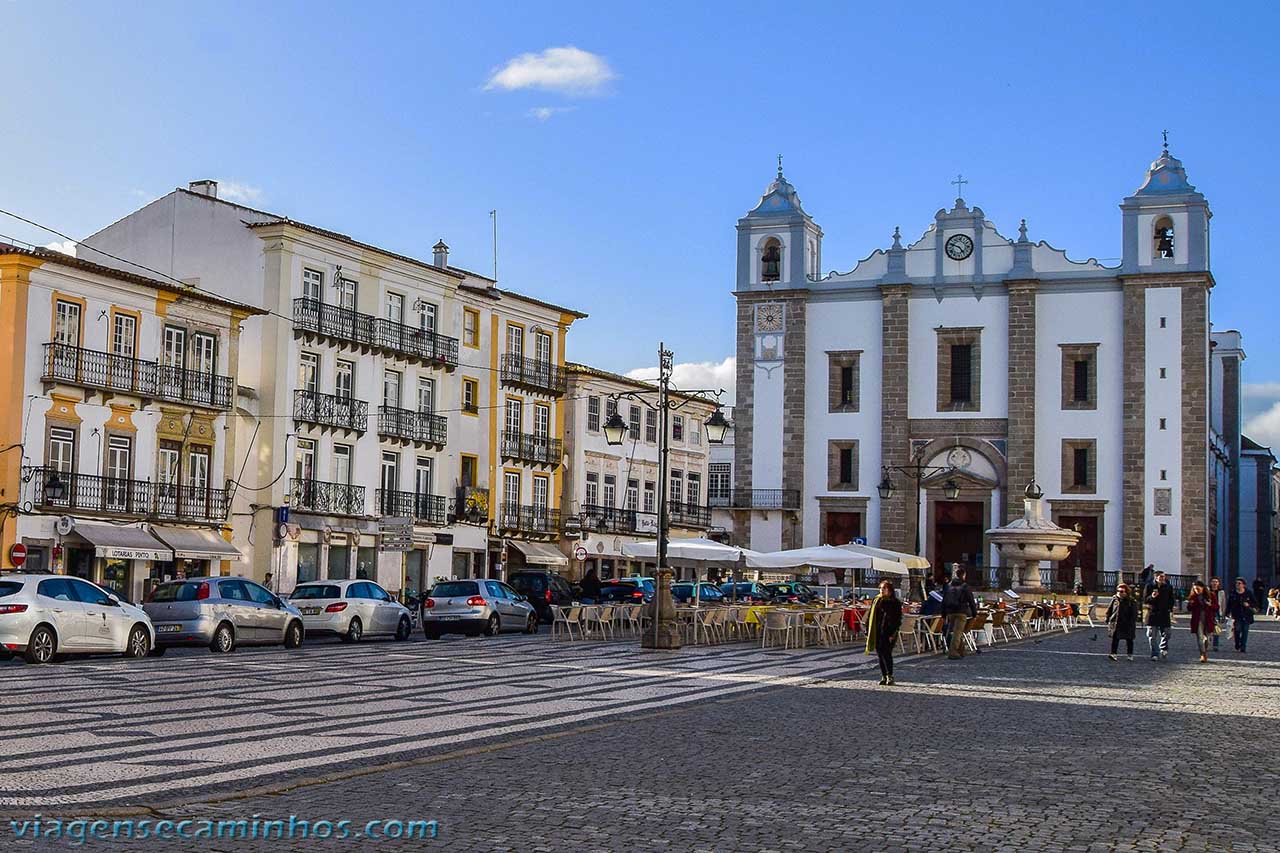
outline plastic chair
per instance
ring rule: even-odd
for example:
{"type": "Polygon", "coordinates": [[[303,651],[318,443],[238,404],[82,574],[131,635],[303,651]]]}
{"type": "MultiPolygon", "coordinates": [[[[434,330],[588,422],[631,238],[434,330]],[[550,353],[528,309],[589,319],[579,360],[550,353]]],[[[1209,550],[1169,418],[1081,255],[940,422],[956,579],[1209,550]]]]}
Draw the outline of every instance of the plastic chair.
{"type": "Polygon", "coordinates": [[[789,648],[793,631],[791,614],[780,610],[765,611],[761,632],[761,649],[767,645],[770,635],[776,636],[781,632],[783,640],[783,649],[789,648]]]}
{"type": "Polygon", "coordinates": [[[581,608],[577,607],[562,608],[557,605],[552,605],[551,609],[553,617],[551,636],[553,640],[565,636],[571,641],[573,640],[573,631],[575,627],[582,633],[582,626],[580,622],[580,616],[581,608]]]}
{"type": "Polygon", "coordinates": [[[945,648],[946,640],[946,618],[941,616],[932,617],[926,622],[925,633],[925,638],[932,652],[937,652],[945,648]]]}
{"type": "Polygon", "coordinates": [[[997,633],[1004,642],[1009,643],[1009,626],[1007,612],[1000,610],[995,610],[991,616],[991,622],[989,628],[990,635],[993,641],[996,639],[997,633]]]}

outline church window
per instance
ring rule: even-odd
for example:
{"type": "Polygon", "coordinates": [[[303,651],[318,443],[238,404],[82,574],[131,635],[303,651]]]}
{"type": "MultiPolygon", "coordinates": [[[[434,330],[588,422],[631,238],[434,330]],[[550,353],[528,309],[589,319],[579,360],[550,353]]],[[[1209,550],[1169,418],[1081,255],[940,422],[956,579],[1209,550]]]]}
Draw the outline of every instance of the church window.
{"type": "Polygon", "coordinates": [[[1089,398],[1090,381],[1089,360],[1074,360],[1074,378],[1073,399],[1077,402],[1087,402],[1089,398]]]}
{"type": "Polygon", "coordinates": [[[1073,486],[1079,487],[1086,486],[1088,482],[1088,450],[1085,448],[1076,448],[1073,452],[1073,486]]]}
{"type": "Polygon", "coordinates": [[[1061,380],[1062,384],[1062,398],[1061,405],[1064,410],[1093,410],[1097,408],[1097,343],[1086,344],[1061,344],[1062,360],[1061,380]]]}
{"type": "Polygon", "coordinates": [[[1160,469],[1160,480],[1163,481],[1167,480],[1167,469],[1160,469]]]}
{"type": "Polygon", "coordinates": [[[1163,536],[1167,536],[1167,524],[1161,523],[1159,526],[1159,535],[1163,536]]]}
{"type": "Polygon", "coordinates": [[[972,399],[972,346],[968,344],[956,344],[951,346],[950,385],[950,397],[952,403],[969,403],[972,399]]]}
{"type": "Polygon", "coordinates": [[[1159,379],[1167,379],[1167,371],[1165,367],[1161,367],[1159,370],[1159,379]]]}
{"type": "Polygon", "coordinates": [[[780,281],[781,253],[781,243],[775,238],[770,238],[765,244],[761,258],[761,281],[766,282],[775,282],[780,281]]]}
{"type": "Polygon", "coordinates": [[[1154,233],[1153,237],[1154,243],[1154,257],[1170,259],[1174,258],[1174,230],[1172,220],[1166,216],[1156,220],[1154,227],[1154,233]]]}
{"type": "Polygon", "coordinates": [[[1061,486],[1063,494],[1089,494],[1096,491],[1096,439],[1063,439],[1062,444],[1062,481],[1061,486]]]}
{"type": "Polygon", "coordinates": [[[1159,327],[1163,329],[1167,327],[1167,317],[1161,316],[1159,319],[1159,327]]]}
{"type": "Polygon", "coordinates": [[[856,491],[858,487],[858,469],[859,445],[856,440],[830,440],[828,444],[828,489],[832,491],[856,491]]]}
{"type": "Polygon", "coordinates": [[[1167,430],[1167,422],[1166,418],[1159,418],[1159,430],[1167,430]]]}
{"type": "Polygon", "coordinates": [[[859,412],[859,395],[860,351],[840,351],[828,352],[829,366],[829,412],[859,412]]]}
{"type": "Polygon", "coordinates": [[[981,370],[980,343],[981,328],[946,328],[940,327],[935,330],[938,337],[937,360],[937,408],[938,412],[951,411],[980,411],[981,370]]]}

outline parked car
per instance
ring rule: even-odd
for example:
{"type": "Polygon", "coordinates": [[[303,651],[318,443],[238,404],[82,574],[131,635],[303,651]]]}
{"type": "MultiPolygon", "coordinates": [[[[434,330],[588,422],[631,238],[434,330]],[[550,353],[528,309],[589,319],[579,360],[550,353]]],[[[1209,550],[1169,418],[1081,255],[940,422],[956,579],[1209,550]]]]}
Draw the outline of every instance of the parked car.
{"type": "MultiPolygon", "coordinates": [[[[705,604],[712,603],[723,603],[725,596],[718,586],[708,582],[698,582],[698,597],[701,603],[705,604]]],[[[672,585],[672,595],[675,602],[681,604],[694,601],[694,584],[690,582],[680,582],[672,585]]]]}
{"type": "Polygon", "coordinates": [[[443,581],[437,583],[424,600],[421,616],[424,634],[429,639],[438,639],[445,633],[461,633],[473,636],[483,633],[488,636],[495,636],[505,630],[522,630],[530,634],[538,633],[539,617],[533,605],[521,594],[501,581],[476,579],[443,581]]]}
{"type": "Polygon", "coordinates": [[[634,583],[642,589],[645,601],[650,601],[656,593],[656,580],[654,577],[642,576],[632,576],[619,579],[626,582],[634,583]]]}
{"type": "Polygon", "coordinates": [[[407,640],[411,634],[413,621],[411,612],[392,597],[379,584],[366,580],[338,580],[299,584],[289,596],[290,601],[300,612],[307,634],[335,634],[344,642],[358,642],[366,635],[392,635],[398,640],[407,640]]]}
{"type": "Polygon", "coordinates": [[[611,580],[602,582],[599,602],[607,604],[637,604],[647,602],[653,595],[646,595],[644,588],[629,579],[627,580],[611,580]]]}
{"type": "Polygon", "coordinates": [[[821,595],[805,584],[797,582],[766,583],[766,587],[773,596],[775,601],[789,603],[809,603],[821,595]]]}
{"type": "Polygon", "coordinates": [[[168,647],[207,645],[214,653],[229,653],[240,645],[282,644],[287,648],[300,648],[304,638],[304,620],[297,607],[253,581],[242,577],[227,576],[223,577],[199,577],[164,582],[155,586],[142,607],[155,624],[156,638],[155,654],[163,654],[168,647]]]}
{"type": "Polygon", "coordinates": [[[720,589],[726,599],[741,602],[763,603],[773,601],[774,595],[765,584],[758,582],[729,582],[721,585],[720,589]]]}
{"type": "Polygon", "coordinates": [[[122,600],[116,595],[86,580],[60,575],[12,573],[0,576],[0,659],[8,659],[19,653],[31,664],[48,664],[59,653],[119,652],[128,657],[146,657],[154,646],[155,632],[151,621],[142,609],[122,600]]]}
{"type": "Polygon", "coordinates": [[[527,598],[537,611],[541,620],[549,624],[552,620],[552,605],[564,606],[571,604],[577,597],[568,581],[556,573],[548,571],[518,571],[509,576],[508,585],[527,598]]]}

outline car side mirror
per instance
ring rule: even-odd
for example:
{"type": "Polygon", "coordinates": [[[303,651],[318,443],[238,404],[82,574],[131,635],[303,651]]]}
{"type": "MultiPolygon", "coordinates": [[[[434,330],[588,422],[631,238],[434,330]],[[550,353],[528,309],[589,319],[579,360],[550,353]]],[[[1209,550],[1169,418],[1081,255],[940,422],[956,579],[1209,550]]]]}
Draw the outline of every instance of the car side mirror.
{"type": "Polygon", "coordinates": [[[120,606],[120,601],[116,595],[108,594],[106,598],[99,603],[105,606],[120,606]]]}
{"type": "Polygon", "coordinates": [[[273,596],[273,602],[274,606],[278,609],[283,609],[285,605],[283,600],[278,596],[273,596]]]}

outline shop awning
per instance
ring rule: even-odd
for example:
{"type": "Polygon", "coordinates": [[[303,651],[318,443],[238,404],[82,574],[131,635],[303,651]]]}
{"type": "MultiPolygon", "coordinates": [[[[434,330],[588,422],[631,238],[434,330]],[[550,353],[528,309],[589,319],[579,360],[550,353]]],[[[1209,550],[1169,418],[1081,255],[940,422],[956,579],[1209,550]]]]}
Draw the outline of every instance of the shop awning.
{"type": "Polygon", "coordinates": [[[111,559],[168,561],[172,559],[170,548],[142,528],[111,525],[78,523],[74,529],[75,534],[94,546],[96,556],[111,559]]]}
{"type": "Polygon", "coordinates": [[[512,542],[508,545],[517,549],[525,556],[526,563],[532,565],[561,566],[567,566],[568,560],[560,551],[553,546],[541,543],[523,542],[512,542]]]}
{"type": "Polygon", "coordinates": [[[175,558],[180,559],[243,561],[243,556],[240,551],[213,531],[205,529],[183,528],[156,526],[152,529],[157,538],[171,547],[175,558]]]}

